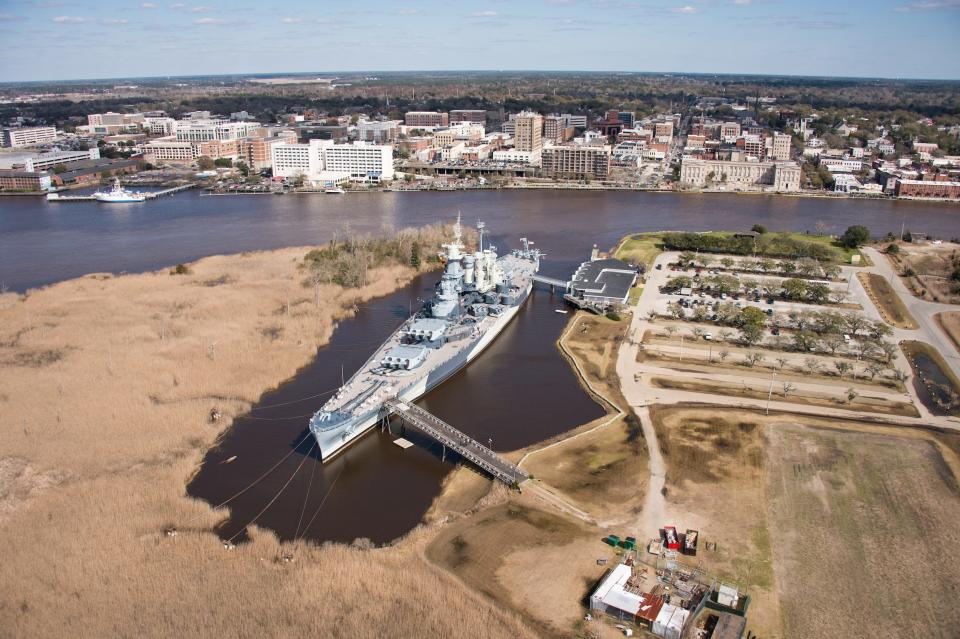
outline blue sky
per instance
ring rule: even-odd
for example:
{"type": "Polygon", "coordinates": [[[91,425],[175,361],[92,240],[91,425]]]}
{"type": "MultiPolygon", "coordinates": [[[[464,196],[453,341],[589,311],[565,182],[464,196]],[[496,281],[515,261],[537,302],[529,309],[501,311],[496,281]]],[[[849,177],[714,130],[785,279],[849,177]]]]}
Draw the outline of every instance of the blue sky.
{"type": "Polygon", "coordinates": [[[660,71],[942,78],[960,79],[960,0],[675,0],[461,0],[457,2],[426,0],[330,0],[273,2],[202,0],[187,2],[115,0],[0,0],[0,81],[209,74],[326,71],[456,69],[506,69],[660,71]]]}

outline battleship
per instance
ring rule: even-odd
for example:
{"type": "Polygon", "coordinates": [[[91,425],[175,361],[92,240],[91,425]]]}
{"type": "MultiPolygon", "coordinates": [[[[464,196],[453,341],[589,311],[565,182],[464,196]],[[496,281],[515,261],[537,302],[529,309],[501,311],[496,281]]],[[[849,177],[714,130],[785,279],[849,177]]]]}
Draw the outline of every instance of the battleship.
{"type": "Polygon", "coordinates": [[[521,248],[499,257],[495,246],[483,246],[484,224],[479,224],[479,249],[472,254],[463,252],[462,230],[459,216],[453,230],[453,241],[443,245],[445,266],[432,298],[398,328],[365,363],[310,419],[309,426],[324,462],[341,452],[377,424],[384,402],[393,398],[403,402],[414,401],[453,375],[475,358],[493,341],[513,318],[529,296],[542,254],[525,238],[521,239],[521,248]]]}

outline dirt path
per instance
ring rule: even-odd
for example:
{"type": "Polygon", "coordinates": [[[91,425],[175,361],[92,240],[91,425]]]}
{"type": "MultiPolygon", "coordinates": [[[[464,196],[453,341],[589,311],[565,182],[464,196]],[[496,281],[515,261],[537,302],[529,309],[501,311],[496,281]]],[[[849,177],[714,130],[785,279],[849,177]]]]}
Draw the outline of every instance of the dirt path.
{"type": "Polygon", "coordinates": [[[643,507],[636,525],[637,530],[647,534],[657,531],[666,520],[666,506],[663,491],[665,481],[666,467],[647,407],[637,408],[636,413],[640,420],[649,455],[648,461],[650,472],[648,487],[643,507]]]}

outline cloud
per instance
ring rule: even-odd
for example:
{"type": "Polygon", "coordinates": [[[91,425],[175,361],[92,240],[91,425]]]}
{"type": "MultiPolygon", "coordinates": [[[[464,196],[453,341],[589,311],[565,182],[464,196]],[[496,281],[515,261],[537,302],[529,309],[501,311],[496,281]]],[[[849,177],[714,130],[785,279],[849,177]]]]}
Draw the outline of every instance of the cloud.
{"type": "Polygon", "coordinates": [[[553,6],[567,6],[574,5],[577,0],[544,0],[545,4],[553,6]]]}
{"type": "Polygon", "coordinates": [[[753,0],[733,0],[733,4],[738,5],[749,5],[753,3],[753,0]]]}
{"type": "Polygon", "coordinates": [[[836,20],[824,19],[810,19],[797,16],[756,16],[737,19],[758,24],[768,25],[777,27],[810,30],[836,30],[846,28],[850,26],[848,23],[836,20]]]}
{"type": "Polygon", "coordinates": [[[956,9],[960,8],[960,0],[930,0],[928,1],[922,1],[896,7],[894,11],[901,12],[912,12],[935,11],[947,9],[956,9]]]}
{"type": "Polygon", "coordinates": [[[479,18],[491,18],[499,16],[499,12],[490,10],[486,10],[484,11],[477,11],[470,14],[470,17],[479,18]]]}
{"type": "Polygon", "coordinates": [[[670,13],[689,15],[696,14],[700,12],[699,8],[688,5],[680,7],[677,7],[669,9],[670,13]]]}
{"type": "Polygon", "coordinates": [[[189,12],[192,13],[205,13],[213,11],[213,8],[208,6],[195,6],[191,8],[190,7],[189,12]]]}
{"type": "Polygon", "coordinates": [[[86,18],[77,16],[69,16],[64,15],[60,16],[52,17],[52,22],[60,24],[74,24],[86,22],[86,18]]]}
{"type": "Polygon", "coordinates": [[[144,2],[140,5],[141,9],[154,9],[158,8],[158,5],[152,2],[144,2]]]}
{"type": "Polygon", "coordinates": [[[100,22],[105,25],[123,25],[128,23],[128,19],[105,19],[100,22]]]}
{"type": "Polygon", "coordinates": [[[419,9],[413,8],[402,8],[397,11],[397,15],[414,15],[419,13],[419,9]]]}
{"type": "Polygon", "coordinates": [[[13,14],[0,13],[0,22],[9,22],[18,21],[24,19],[20,16],[12,15],[13,14]]]}
{"type": "Polygon", "coordinates": [[[285,17],[281,19],[281,23],[286,24],[298,24],[303,22],[303,18],[293,17],[285,17]]]}
{"type": "Polygon", "coordinates": [[[180,2],[169,5],[169,8],[173,10],[177,10],[184,9],[186,5],[183,3],[178,3],[180,2]]]}
{"type": "Polygon", "coordinates": [[[194,20],[193,24],[200,25],[218,26],[239,24],[239,22],[235,20],[231,20],[209,17],[205,17],[194,20]]]}

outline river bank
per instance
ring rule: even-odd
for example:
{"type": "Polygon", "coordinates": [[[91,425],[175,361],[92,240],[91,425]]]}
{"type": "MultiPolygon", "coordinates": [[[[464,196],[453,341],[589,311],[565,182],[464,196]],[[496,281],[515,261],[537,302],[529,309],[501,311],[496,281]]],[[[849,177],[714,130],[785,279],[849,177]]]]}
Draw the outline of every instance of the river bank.
{"type": "Polygon", "coordinates": [[[141,635],[146,636],[271,636],[309,631],[339,635],[361,635],[363,628],[390,626],[402,635],[472,636],[471,627],[484,627],[501,636],[530,636],[517,617],[501,612],[406,549],[363,551],[357,548],[278,542],[272,534],[253,526],[249,543],[227,550],[212,531],[224,515],[202,501],[186,498],[183,489],[208,449],[263,392],[295,374],[331,336],[336,323],[352,315],[356,306],[394,290],[414,277],[416,270],[399,264],[369,272],[368,284],[351,290],[330,284],[304,288],[300,269],[307,247],[203,258],[180,269],[121,276],[92,275],[21,295],[0,295],[0,408],[6,417],[0,423],[4,449],[0,463],[0,538],[4,568],[0,589],[0,626],[18,637],[52,636],[69,623],[79,636],[141,635]],[[344,616],[375,591],[378,604],[344,616]]]}

